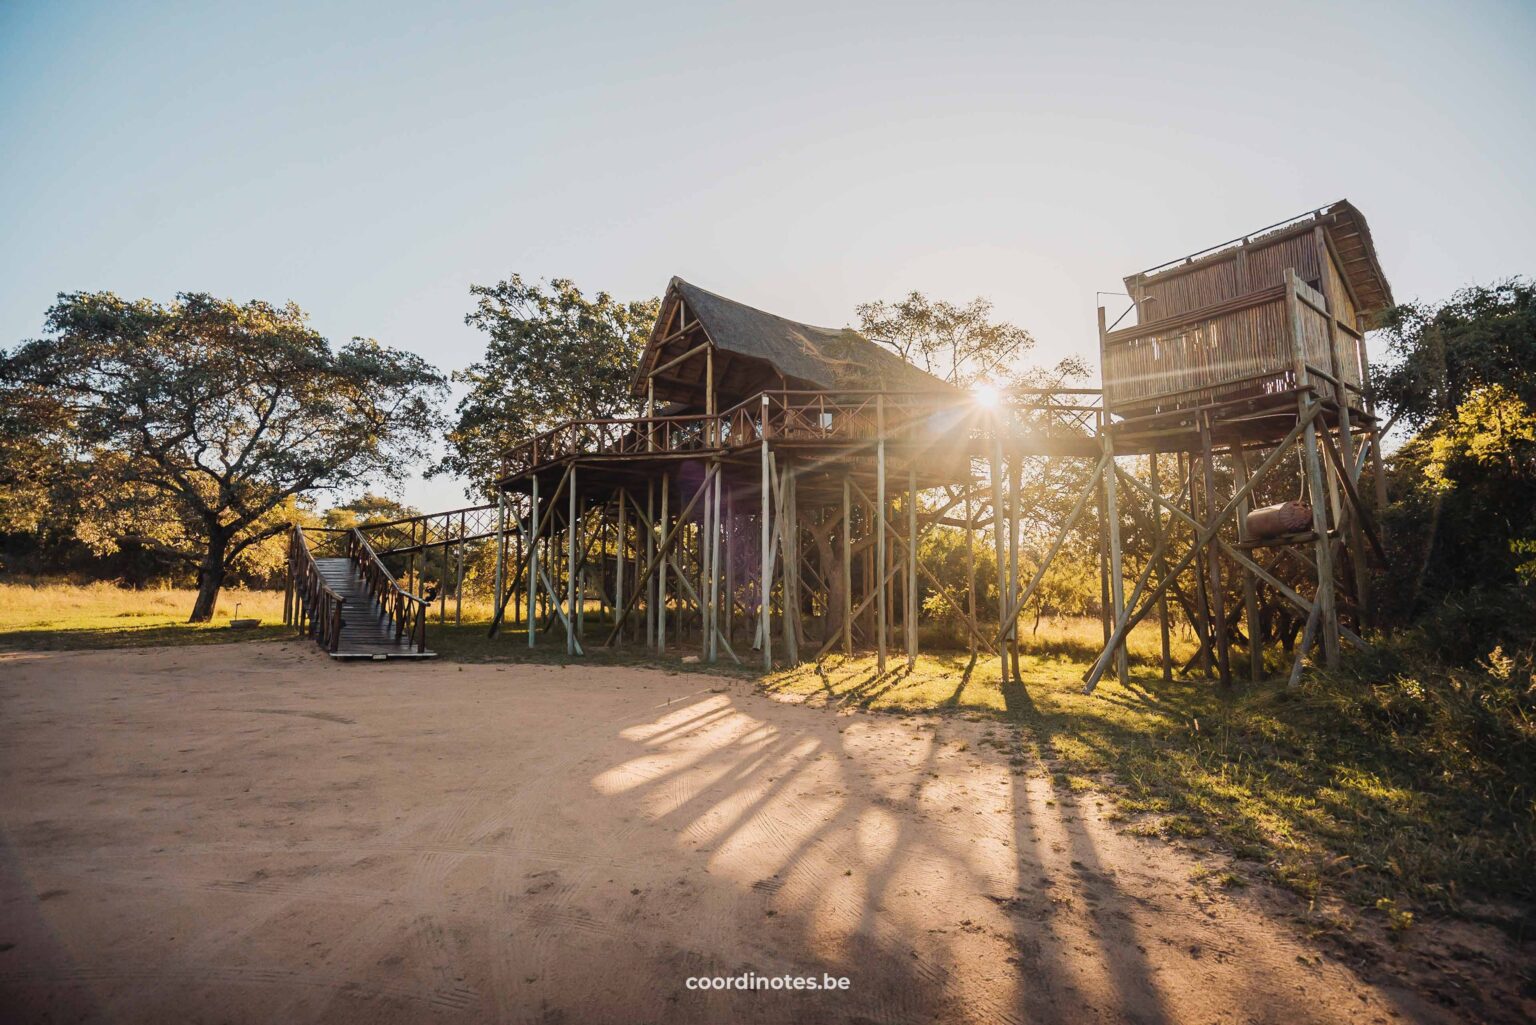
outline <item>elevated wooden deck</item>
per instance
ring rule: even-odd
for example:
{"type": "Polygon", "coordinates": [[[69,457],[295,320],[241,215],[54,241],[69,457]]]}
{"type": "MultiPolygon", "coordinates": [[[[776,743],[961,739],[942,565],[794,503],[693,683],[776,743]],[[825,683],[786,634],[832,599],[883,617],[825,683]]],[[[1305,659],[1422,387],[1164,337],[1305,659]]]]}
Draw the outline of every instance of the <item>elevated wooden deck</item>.
{"type": "Polygon", "coordinates": [[[498,488],[508,491],[525,491],[530,477],[578,459],[583,466],[617,477],[645,477],[685,461],[707,458],[744,463],[755,460],[765,439],[777,452],[792,451],[807,460],[846,464],[873,456],[876,444],[884,441],[888,457],[920,462],[926,482],[936,487],[968,474],[970,459],[989,457],[999,441],[1008,456],[1033,455],[1091,458],[1099,455],[1100,393],[1097,389],[1018,389],[990,407],[965,392],[767,391],[719,414],[570,421],[514,446],[505,455],[498,488]]]}

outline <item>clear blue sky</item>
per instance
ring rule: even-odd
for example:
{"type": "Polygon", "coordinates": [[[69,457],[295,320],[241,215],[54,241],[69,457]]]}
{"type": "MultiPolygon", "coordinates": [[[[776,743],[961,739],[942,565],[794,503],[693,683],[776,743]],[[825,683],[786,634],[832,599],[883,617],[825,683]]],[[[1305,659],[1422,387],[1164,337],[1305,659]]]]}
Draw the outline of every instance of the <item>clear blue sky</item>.
{"type": "MultiPolygon", "coordinates": [[[[179,289],[298,302],[333,340],[366,334],[457,369],[478,357],[482,340],[462,323],[469,285],[508,275],[563,276],[626,298],[658,294],[671,274],[797,319],[841,326],[859,301],[917,290],[959,301],[980,294],[1040,339],[1039,361],[1096,353],[1095,290],[1119,290],[1119,276],[1346,196],[1366,212],[1397,297],[1436,299],[1465,284],[1536,272],[1536,8],[1527,3],[1051,4],[999,3],[519,4],[76,4],[0,1],[0,342],[35,336],[55,292],[90,288],[168,300],[179,289]]],[[[461,503],[456,485],[412,481],[404,497],[435,509],[461,503]]]]}

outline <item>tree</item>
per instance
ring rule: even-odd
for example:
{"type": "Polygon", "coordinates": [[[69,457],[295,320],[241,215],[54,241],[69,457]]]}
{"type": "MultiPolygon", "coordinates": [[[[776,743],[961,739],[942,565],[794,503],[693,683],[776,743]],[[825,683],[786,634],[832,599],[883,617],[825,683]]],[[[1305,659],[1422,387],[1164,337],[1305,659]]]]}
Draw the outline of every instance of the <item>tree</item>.
{"type": "Polygon", "coordinates": [[[334,351],[298,307],[254,301],[242,305],[202,293],[183,293],[168,305],[101,292],[62,294],[46,316],[47,337],[23,343],[0,364],[0,399],[34,411],[28,418],[38,435],[68,454],[67,464],[84,499],[78,532],[99,552],[127,544],[145,545],[196,570],[198,590],[190,621],[210,620],[225,577],[237,560],[294,522],[300,496],[396,478],[423,456],[439,422],[435,409],[446,387],[441,375],[419,357],[360,338],[334,351]]]}
{"type": "Polygon", "coordinates": [[[603,291],[588,298],[568,279],[529,283],[516,274],[492,286],[471,286],[478,303],[465,322],[490,336],[485,357],[452,377],[470,388],[456,408],[457,421],[449,433],[450,450],[430,473],[458,475],[482,492],[497,473],[502,455],[511,444],[570,420],[636,415],[637,410],[629,396],[629,385],[660,306],[657,298],[622,303],[603,291]]]}
{"type": "Polygon", "coordinates": [[[1409,303],[1390,312],[1386,327],[1388,360],[1372,374],[1379,397],[1394,417],[1415,427],[1417,432],[1390,456],[1393,502],[1383,515],[1389,559],[1380,592],[1389,615],[1400,621],[1429,617],[1444,654],[1459,659],[1486,652],[1490,639],[1521,643],[1536,629],[1536,605],[1530,589],[1530,556],[1536,545],[1536,282],[1516,278],[1495,286],[1464,288],[1442,304],[1409,303]]]}
{"type": "Polygon", "coordinates": [[[1389,311],[1383,331],[1387,344],[1387,361],[1373,369],[1373,381],[1379,397],[1396,416],[1418,428],[1438,418],[1453,415],[1475,390],[1492,386],[1506,387],[1527,404],[1536,408],[1536,281],[1514,278],[1493,286],[1475,286],[1459,291],[1443,304],[1408,303],[1389,311]]]}
{"type": "Polygon", "coordinates": [[[29,394],[19,389],[0,390],[0,465],[0,534],[41,535],[54,532],[49,517],[50,508],[64,504],[61,498],[67,479],[68,452],[57,440],[69,425],[67,411],[46,397],[29,394]]]}
{"type": "MultiPolygon", "coordinates": [[[[1020,360],[1035,347],[1035,338],[1025,329],[1004,321],[992,321],[992,302],[979,296],[962,307],[944,300],[935,301],[915,290],[902,299],[891,303],[879,300],[856,306],[860,333],[889,346],[910,363],[939,378],[964,388],[983,381],[1004,384],[1038,383],[1052,376],[1038,370],[1022,371],[1020,360]]],[[[1069,358],[1055,368],[1054,383],[1086,373],[1082,362],[1069,358]]]]}
{"type": "Polygon", "coordinates": [[[324,513],[323,524],[326,528],[345,529],[379,523],[387,523],[419,516],[420,510],[389,497],[368,492],[356,499],[330,508],[324,513]]]}

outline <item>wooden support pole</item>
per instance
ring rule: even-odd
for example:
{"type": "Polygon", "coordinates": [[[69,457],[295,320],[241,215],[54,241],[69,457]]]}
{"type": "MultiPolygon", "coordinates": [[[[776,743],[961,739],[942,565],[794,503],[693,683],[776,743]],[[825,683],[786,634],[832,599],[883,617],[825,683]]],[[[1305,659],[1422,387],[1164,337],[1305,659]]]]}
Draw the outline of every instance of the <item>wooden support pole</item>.
{"type": "Polygon", "coordinates": [[[844,656],[852,656],[852,621],[853,617],[852,574],[851,481],[845,476],[842,483],[842,549],[841,553],[843,593],[843,603],[841,631],[844,656]]]}
{"type": "Polygon", "coordinates": [[[1313,528],[1316,535],[1317,598],[1323,641],[1325,663],[1330,669],[1338,666],[1340,655],[1340,638],[1336,602],[1331,539],[1328,534],[1328,521],[1326,507],[1323,500],[1325,493],[1322,466],[1319,456],[1316,428],[1310,422],[1303,436],[1303,449],[1313,513],[1313,528]]]}
{"type": "Polygon", "coordinates": [[[720,515],[722,475],[717,464],[709,513],[708,556],[709,573],[708,612],[705,629],[708,641],[707,656],[709,663],[718,661],[720,581],[719,563],[720,541],[720,515]]]}
{"type": "Polygon", "coordinates": [[[786,657],[791,665],[799,664],[799,643],[801,636],[801,610],[800,565],[801,558],[796,469],[786,464],[779,474],[783,506],[780,523],[780,541],[783,569],[782,617],[786,657]]]}
{"type": "Polygon", "coordinates": [[[415,586],[416,551],[414,550],[416,543],[416,523],[413,519],[409,525],[410,546],[412,550],[406,555],[405,590],[410,593],[417,593],[415,586]]]}
{"type": "Polygon", "coordinates": [[[999,646],[1006,640],[1007,620],[1016,617],[1035,593],[1054,559],[1065,545],[1074,526],[1086,510],[1089,501],[1102,492],[1101,475],[1106,472],[1107,460],[1101,457],[1088,482],[1079,495],[1067,518],[1058,531],[1056,538],[1036,569],[1032,580],[1008,610],[1002,610],[998,635],[999,646]]]}
{"type": "Polygon", "coordinates": [[[566,590],[567,604],[565,620],[567,641],[567,656],[575,656],[577,641],[575,629],[577,589],[576,578],[576,566],[578,535],[578,481],[576,464],[572,463],[569,473],[568,492],[567,554],[566,563],[566,590]]]}
{"type": "Polygon", "coordinates": [[[1304,666],[1304,660],[1308,651],[1314,643],[1319,620],[1321,607],[1320,603],[1314,603],[1307,617],[1300,643],[1297,647],[1292,667],[1288,676],[1287,683],[1287,688],[1293,688],[1298,685],[1304,666]]]}
{"type": "Polygon", "coordinates": [[[1109,549],[1107,527],[1108,516],[1104,481],[1097,476],[1097,550],[1100,579],[1100,616],[1104,645],[1108,645],[1113,629],[1114,622],[1109,584],[1109,549]]]}
{"type": "MultiPolygon", "coordinates": [[[[1194,561],[1201,548],[1210,543],[1216,532],[1216,528],[1230,516],[1239,502],[1264,480],[1280,459],[1283,453],[1313,422],[1321,408],[1312,403],[1277,448],[1262,461],[1249,480],[1218,513],[1210,527],[1199,527],[1194,517],[1186,517],[1191,524],[1195,524],[1193,542],[1190,548],[1162,577],[1153,588],[1153,594],[1141,607],[1137,607],[1152,566],[1156,560],[1150,560],[1127,602],[1125,617],[1116,626],[1112,639],[1117,644],[1151,610],[1156,597],[1171,586],[1179,574],[1194,561]]],[[[1085,693],[1091,693],[1107,668],[1113,645],[1107,644],[1085,679],[1085,693]]],[[[1175,502],[1166,502],[1165,507],[1171,512],[1182,514],[1175,502]]],[[[1133,477],[1127,476],[1126,480],[1136,487],[1145,487],[1133,477]]]]}
{"type": "MultiPolygon", "coordinates": [[[[1104,487],[1110,562],[1109,580],[1113,615],[1118,624],[1124,613],[1124,579],[1115,455],[1112,436],[1107,430],[1101,433],[1106,469],[1104,487]]],[[[1129,683],[1127,643],[1122,642],[1116,653],[1117,674],[1122,686],[1129,683]]]]}
{"type": "Polygon", "coordinates": [[[737,515],[735,496],[735,487],[724,485],[726,512],[724,540],[725,550],[725,566],[724,635],[728,645],[734,637],[737,587],[736,569],[740,542],[738,536],[740,525],[737,515]]]}
{"type": "Polygon", "coordinates": [[[876,572],[877,672],[882,675],[886,672],[887,656],[887,613],[886,588],[888,579],[886,529],[886,448],[883,407],[883,395],[877,395],[877,445],[876,472],[877,480],[875,502],[876,507],[877,541],[876,572]]]}
{"type": "MultiPolygon", "coordinates": [[[[1172,675],[1170,629],[1167,596],[1163,592],[1158,599],[1158,612],[1160,639],[1160,651],[1162,679],[1166,682],[1171,682],[1172,675]]],[[[1164,538],[1163,515],[1154,500],[1149,507],[1152,519],[1154,545],[1162,545],[1164,538]]],[[[1149,461],[1150,484],[1153,491],[1159,494],[1161,489],[1159,476],[1158,453],[1154,451],[1150,454],[1149,461]]],[[[1166,560],[1160,556],[1158,565],[1160,573],[1166,573],[1166,560]]]]}
{"type": "Polygon", "coordinates": [[[646,446],[648,451],[654,451],[655,445],[654,423],[652,422],[655,416],[654,375],[648,374],[646,380],[646,387],[647,391],[645,407],[646,429],[646,446]]]}
{"type": "MultiPolygon", "coordinates": [[[[1362,528],[1363,511],[1358,502],[1358,490],[1359,476],[1356,470],[1354,433],[1349,402],[1349,393],[1340,382],[1337,388],[1339,406],[1338,419],[1338,432],[1341,455],[1338,466],[1341,482],[1357,507],[1356,514],[1348,517],[1349,547],[1355,593],[1359,606],[1362,627],[1372,619],[1369,572],[1362,528]]],[[[1331,299],[1325,292],[1325,301],[1329,304],[1330,314],[1329,327],[1330,351],[1335,351],[1335,338],[1338,330],[1332,316],[1331,299]]]]}
{"type": "MultiPolygon", "coordinates": [[[[1221,538],[1215,530],[1210,530],[1172,503],[1167,503],[1165,507],[1177,517],[1182,519],[1193,529],[1204,544],[1213,544],[1241,567],[1247,569],[1295,607],[1304,612],[1310,612],[1316,603],[1308,601],[1241,550],[1221,538]]],[[[1253,481],[1231,499],[1216,519],[1223,524],[1262,473],[1255,473],[1253,481]]],[[[1340,624],[1341,638],[1347,640],[1359,650],[1367,651],[1370,647],[1356,634],[1340,624]]],[[[1279,549],[1281,554],[1295,557],[1310,572],[1315,573],[1315,566],[1293,547],[1279,549]]],[[[1122,473],[1122,479],[1135,488],[1145,490],[1146,486],[1130,475],[1122,473]]],[[[1129,604],[1133,608],[1140,591],[1140,586],[1129,604]]],[[[1260,467],[1266,472],[1272,464],[1268,459],[1260,467]]],[[[1180,570],[1190,561],[1188,556],[1178,564],[1180,570]]],[[[1136,621],[1146,614],[1146,609],[1136,614],[1136,621]]],[[[1292,430],[1299,437],[1300,426],[1292,430]]]]}
{"type": "MultiPolygon", "coordinates": [[[[1313,515],[1313,528],[1316,535],[1317,601],[1323,641],[1325,663],[1330,669],[1338,666],[1340,637],[1335,595],[1331,539],[1328,535],[1327,493],[1319,451],[1315,418],[1306,416],[1316,400],[1315,393],[1303,392],[1297,398],[1299,417],[1306,419],[1302,439],[1303,457],[1313,515]]],[[[1299,297],[1300,279],[1291,267],[1284,272],[1287,316],[1291,327],[1294,371],[1298,387],[1309,387],[1311,382],[1306,366],[1301,302],[1299,297]]]]}
{"type": "MultiPolygon", "coordinates": [[[[1210,604],[1206,564],[1208,549],[1197,540],[1194,545],[1195,597],[1200,643],[1200,660],[1202,671],[1207,677],[1213,676],[1214,667],[1210,604]]],[[[1197,488],[1195,471],[1196,459],[1193,453],[1189,453],[1188,488],[1187,498],[1189,516],[1196,522],[1203,522],[1197,501],[1197,488]]]]}
{"type": "MultiPolygon", "coordinates": [[[[704,503],[697,528],[698,570],[698,593],[702,599],[706,599],[711,590],[709,580],[711,569],[709,560],[710,550],[709,536],[714,515],[713,508],[714,495],[712,490],[705,494],[704,503]]],[[[700,657],[707,660],[711,619],[706,600],[701,600],[699,604],[700,638],[700,657]]]]}
{"type": "Polygon", "coordinates": [[[495,568],[493,574],[493,620],[499,620],[504,612],[505,599],[503,585],[506,536],[506,491],[498,487],[497,500],[497,525],[495,559],[495,568]]]}
{"type": "Polygon", "coordinates": [[[527,644],[531,648],[537,645],[538,617],[536,609],[538,602],[538,582],[541,571],[540,560],[540,544],[541,526],[538,475],[533,475],[531,483],[531,506],[530,521],[532,533],[528,539],[527,553],[529,566],[527,580],[527,644]]]}
{"type": "Polygon", "coordinates": [[[716,412],[716,402],[714,349],[713,345],[708,345],[705,351],[706,359],[705,391],[706,415],[711,418],[706,425],[706,442],[711,446],[717,444],[718,440],[717,430],[718,425],[713,418],[716,412]]]}
{"type": "Polygon", "coordinates": [[[970,622],[971,629],[968,635],[968,650],[972,663],[978,656],[978,645],[977,600],[975,574],[975,513],[973,504],[974,490],[974,482],[970,477],[972,470],[968,460],[965,499],[964,505],[965,527],[967,594],[966,613],[970,622]]]}
{"type": "Polygon", "coordinates": [[[990,468],[993,514],[993,528],[998,590],[1000,682],[1007,683],[1009,676],[1009,649],[1012,621],[1016,621],[1016,615],[1011,615],[1007,568],[1006,541],[1005,534],[1007,515],[1004,503],[1003,452],[1000,425],[994,424],[990,468]]]}
{"type": "MultiPolygon", "coordinates": [[[[1248,636],[1249,656],[1249,674],[1251,682],[1257,682],[1263,678],[1263,644],[1257,596],[1257,586],[1253,573],[1244,567],[1243,574],[1243,589],[1244,619],[1248,636]]],[[[1234,444],[1230,451],[1236,485],[1241,489],[1248,481],[1247,458],[1241,444],[1234,444]]],[[[1252,503],[1246,495],[1237,507],[1237,532],[1240,543],[1251,540],[1246,519],[1252,503]]]]}
{"type": "Polygon", "coordinates": [[[568,617],[575,621],[576,638],[579,643],[585,639],[585,620],[587,592],[591,570],[591,565],[586,557],[588,548],[587,533],[588,526],[586,512],[578,512],[576,538],[579,549],[576,568],[576,604],[574,613],[568,617]]]}
{"type": "Polygon", "coordinates": [[[907,497],[908,513],[905,627],[907,654],[908,669],[915,667],[919,645],[918,631],[917,566],[917,489],[915,465],[909,463],[907,497]]]}
{"type": "MultiPolygon", "coordinates": [[[[1211,600],[1214,616],[1214,637],[1220,685],[1224,689],[1230,689],[1232,682],[1230,666],[1230,647],[1226,624],[1226,603],[1221,570],[1221,554],[1214,545],[1207,545],[1211,600]]],[[[1203,472],[1203,493],[1206,517],[1213,519],[1217,511],[1214,469],[1214,454],[1212,446],[1209,414],[1202,414],[1200,420],[1203,472]]]]}
{"type": "Polygon", "coordinates": [[[765,671],[772,671],[771,589],[772,585],[771,476],[769,433],[769,399],[766,393],[761,397],[761,487],[760,532],[761,541],[759,591],[759,637],[762,647],[763,667],[765,671]]]}
{"type": "Polygon", "coordinates": [[[626,605],[626,566],[628,549],[627,492],[623,487],[616,491],[618,503],[616,531],[617,537],[615,564],[614,615],[617,616],[617,609],[626,605]]]}
{"type": "MultiPolygon", "coordinates": [[[[704,605],[702,600],[672,555],[675,547],[681,543],[688,519],[694,508],[707,493],[715,472],[712,466],[707,470],[703,479],[691,498],[675,518],[676,522],[661,538],[653,558],[637,575],[637,580],[649,580],[664,564],[671,563],[680,587],[699,606],[704,605]]],[[[637,588],[632,592],[617,617],[603,646],[612,646],[628,619],[629,613],[642,595],[637,588]]],[[[654,531],[657,525],[647,518],[641,526],[654,531]]],[[[636,504],[634,511],[643,517],[636,504]]],[[[665,489],[662,497],[668,497],[665,489]]]]}
{"type": "MultiPolygon", "coordinates": [[[[663,558],[657,568],[657,612],[656,649],[660,654],[666,651],[667,602],[667,561],[663,558]]],[[[660,483],[660,514],[659,525],[664,540],[673,529],[669,526],[669,475],[663,472],[660,483]]]]}
{"type": "MultiPolygon", "coordinates": [[[[644,547],[645,565],[648,567],[654,564],[656,537],[654,524],[655,508],[655,480],[647,480],[645,543],[644,547]]],[[[656,604],[654,599],[655,589],[655,579],[647,575],[644,579],[644,598],[646,611],[645,622],[645,643],[648,648],[654,648],[655,640],[655,620],[656,604]]],[[[637,569],[637,585],[641,582],[637,569]]]]}
{"type": "Polygon", "coordinates": [[[451,530],[451,518],[448,514],[443,517],[444,525],[443,534],[441,575],[438,589],[439,611],[439,626],[444,625],[446,621],[446,599],[448,591],[448,582],[451,577],[451,546],[448,541],[451,530]]]}
{"type": "Polygon", "coordinates": [[[1007,473],[1009,501],[1009,607],[1016,609],[1009,622],[1010,638],[1008,650],[1013,678],[1022,685],[1022,676],[1020,664],[1018,618],[1023,609],[1017,602],[1021,578],[1020,565],[1022,545],[1021,475],[1021,460],[1017,455],[1007,473]]]}
{"type": "Polygon", "coordinates": [[[462,625],[462,595],[465,561],[465,545],[466,527],[465,513],[461,511],[460,516],[460,522],[459,541],[457,547],[455,595],[456,599],[455,622],[456,626],[462,625]]]}

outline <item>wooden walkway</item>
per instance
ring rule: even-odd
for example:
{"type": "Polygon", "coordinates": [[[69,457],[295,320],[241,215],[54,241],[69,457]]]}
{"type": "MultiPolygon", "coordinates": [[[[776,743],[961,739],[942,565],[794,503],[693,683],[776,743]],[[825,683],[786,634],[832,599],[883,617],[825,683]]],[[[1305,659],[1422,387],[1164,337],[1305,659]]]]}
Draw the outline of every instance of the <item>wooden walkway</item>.
{"type": "Polygon", "coordinates": [[[315,563],[326,584],[344,599],[339,645],[336,651],[329,653],[335,659],[432,658],[437,654],[431,651],[418,652],[408,638],[396,639],[394,626],[377,600],[372,597],[356,562],[346,557],[316,558],[315,563]]]}

